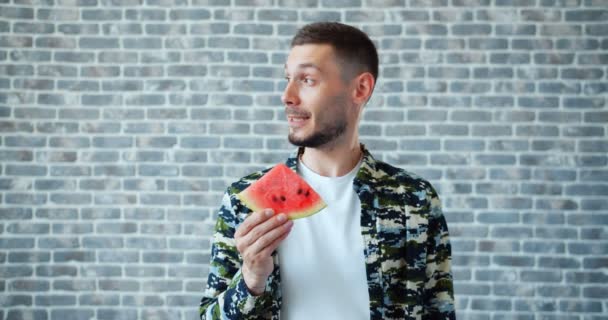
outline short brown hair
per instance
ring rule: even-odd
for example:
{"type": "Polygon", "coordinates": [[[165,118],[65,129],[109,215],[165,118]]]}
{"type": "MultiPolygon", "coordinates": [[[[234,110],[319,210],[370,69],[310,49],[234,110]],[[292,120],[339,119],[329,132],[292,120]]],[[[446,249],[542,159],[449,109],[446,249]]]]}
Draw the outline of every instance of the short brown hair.
{"type": "Polygon", "coordinates": [[[376,82],[378,75],[378,66],[379,62],[377,50],[370,38],[363,31],[351,26],[336,22],[317,22],[306,25],[299,30],[292,40],[291,47],[307,44],[328,44],[333,47],[339,60],[341,61],[346,72],[343,71],[343,78],[349,79],[362,72],[370,72],[376,82]]]}

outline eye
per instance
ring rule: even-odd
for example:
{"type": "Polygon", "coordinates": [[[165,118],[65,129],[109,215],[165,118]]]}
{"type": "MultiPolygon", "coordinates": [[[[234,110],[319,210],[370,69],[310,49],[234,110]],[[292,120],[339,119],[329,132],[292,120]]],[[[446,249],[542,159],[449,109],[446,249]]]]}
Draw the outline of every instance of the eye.
{"type": "Polygon", "coordinates": [[[314,79],[308,78],[303,78],[301,81],[306,84],[309,85],[314,85],[315,81],[314,79]]]}

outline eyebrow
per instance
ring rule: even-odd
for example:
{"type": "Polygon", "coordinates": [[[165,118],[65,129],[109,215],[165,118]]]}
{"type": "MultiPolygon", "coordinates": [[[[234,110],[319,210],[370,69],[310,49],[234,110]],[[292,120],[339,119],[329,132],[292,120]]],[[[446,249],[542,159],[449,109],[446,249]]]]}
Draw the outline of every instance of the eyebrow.
{"type": "MultiPolygon", "coordinates": [[[[312,63],[304,63],[297,65],[297,68],[300,69],[313,68],[319,71],[320,72],[322,71],[318,66],[312,63]]],[[[287,64],[284,65],[285,69],[287,69],[287,64]]]]}

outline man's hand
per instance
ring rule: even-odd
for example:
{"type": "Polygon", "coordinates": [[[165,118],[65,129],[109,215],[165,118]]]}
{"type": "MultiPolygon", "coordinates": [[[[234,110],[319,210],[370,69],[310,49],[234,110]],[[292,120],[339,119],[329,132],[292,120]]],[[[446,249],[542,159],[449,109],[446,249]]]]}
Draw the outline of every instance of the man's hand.
{"type": "Polygon", "coordinates": [[[264,292],[267,279],[272,272],[274,267],[271,254],[288,235],[294,223],[287,219],[286,215],[281,213],[274,217],[271,208],[250,214],[235,233],[236,246],[243,259],[242,275],[249,290],[253,295],[259,295],[264,292]]]}

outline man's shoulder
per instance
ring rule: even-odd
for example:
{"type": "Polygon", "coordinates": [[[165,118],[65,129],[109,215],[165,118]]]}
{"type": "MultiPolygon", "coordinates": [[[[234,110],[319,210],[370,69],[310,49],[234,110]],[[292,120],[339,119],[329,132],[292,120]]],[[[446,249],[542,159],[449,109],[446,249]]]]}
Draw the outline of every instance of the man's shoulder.
{"type": "Polygon", "coordinates": [[[264,174],[272,169],[276,165],[272,165],[274,166],[267,167],[263,169],[256,171],[250,173],[231,183],[228,187],[228,192],[232,194],[238,193],[242,191],[250,185],[261,178],[264,174]]]}
{"type": "Polygon", "coordinates": [[[426,179],[415,173],[382,161],[376,160],[373,170],[375,172],[371,175],[375,178],[374,180],[379,186],[398,189],[411,192],[416,191],[434,191],[432,184],[426,179]]]}

